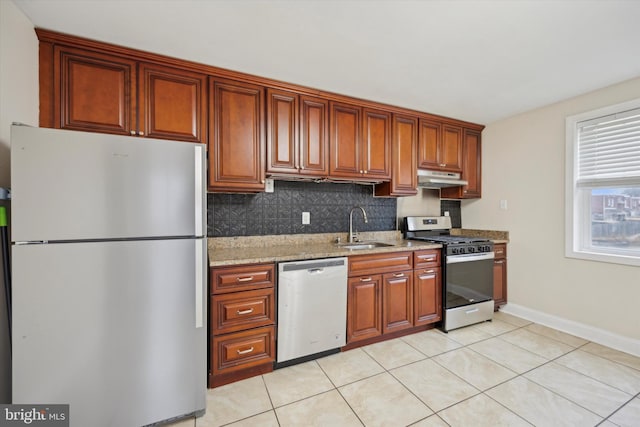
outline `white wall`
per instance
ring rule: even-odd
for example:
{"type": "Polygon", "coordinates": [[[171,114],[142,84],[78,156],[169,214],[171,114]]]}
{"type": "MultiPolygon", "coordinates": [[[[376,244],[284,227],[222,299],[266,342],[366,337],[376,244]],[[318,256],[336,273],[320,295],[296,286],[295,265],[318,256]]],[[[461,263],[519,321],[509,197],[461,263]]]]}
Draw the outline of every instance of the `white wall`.
{"type": "Polygon", "coordinates": [[[463,227],[507,230],[511,233],[508,249],[508,302],[563,320],[601,329],[604,333],[629,344],[626,351],[640,348],[640,310],[640,268],[636,267],[564,258],[565,218],[564,196],[565,168],[565,117],[640,97],[640,77],[629,81],[493,123],[488,125],[483,132],[483,199],[462,202],[463,227]],[[508,200],[508,210],[500,210],[500,199],[508,200]]]}
{"type": "MultiPolygon", "coordinates": [[[[10,145],[10,126],[12,122],[17,121],[32,125],[38,125],[38,43],[32,24],[20,10],[11,1],[0,0],[0,187],[10,187],[9,149],[10,145]]],[[[0,402],[6,403],[10,402],[11,391],[10,374],[10,359],[6,308],[4,293],[4,285],[0,274],[0,286],[2,290],[0,294],[0,402]]]]}

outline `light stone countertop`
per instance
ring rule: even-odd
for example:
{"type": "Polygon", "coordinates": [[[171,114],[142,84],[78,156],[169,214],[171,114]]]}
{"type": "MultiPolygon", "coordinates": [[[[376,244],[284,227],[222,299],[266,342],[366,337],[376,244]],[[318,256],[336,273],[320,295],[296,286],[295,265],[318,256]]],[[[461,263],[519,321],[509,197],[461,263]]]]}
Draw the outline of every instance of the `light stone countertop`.
{"type": "Polygon", "coordinates": [[[237,237],[223,238],[208,238],[209,267],[215,267],[244,264],[276,262],[357,255],[396,252],[407,250],[428,249],[439,249],[442,245],[423,242],[404,240],[400,232],[391,231],[389,232],[374,232],[360,233],[359,237],[362,242],[372,241],[390,243],[394,246],[379,247],[371,249],[349,250],[338,246],[335,242],[338,236],[344,244],[347,239],[347,233],[332,233],[289,235],[237,237]]]}

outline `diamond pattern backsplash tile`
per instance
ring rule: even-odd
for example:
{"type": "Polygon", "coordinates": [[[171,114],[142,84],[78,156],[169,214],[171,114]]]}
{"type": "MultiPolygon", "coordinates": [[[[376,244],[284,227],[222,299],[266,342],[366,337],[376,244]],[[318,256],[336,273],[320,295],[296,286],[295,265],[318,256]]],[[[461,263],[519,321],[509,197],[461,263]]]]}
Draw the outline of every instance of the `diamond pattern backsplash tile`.
{"type": "Polygon", "coordinates": [[[274,193],[240,194],[224,194],[218,193],[208,194],[208,237],[217,237],[310,233],[348,232],[349,211],[356,206],[362,206],[367,213],[369,223],[364,223],[361,212],[354,213],[354,227],[360,231],[383,231],[396,229],[396,213],[397,203],[395,198],[373,198],[373,186],[369,185],[348,184],[276,181],[274,193]],[[302,225],[302,212],[310,212],[310,225],[302,225]]]}

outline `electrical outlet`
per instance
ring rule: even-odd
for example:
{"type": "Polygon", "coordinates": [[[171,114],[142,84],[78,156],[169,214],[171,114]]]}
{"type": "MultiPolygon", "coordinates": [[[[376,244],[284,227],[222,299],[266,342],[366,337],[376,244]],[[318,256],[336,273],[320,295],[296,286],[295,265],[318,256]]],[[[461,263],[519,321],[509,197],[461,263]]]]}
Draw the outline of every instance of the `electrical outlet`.
{"type": "Polygon", "coordinates": [[[274,180],[272,179],[266,179],[265,182],[265,192],[268,193],[273,193],[274,191],[274,180]]]}
{"type": "Polygon", "coordinates": [[[302,212],[302,224],[305,225],[309,225],[310,223],[310,212],[302,212]]]}
{"type": "Polygon", "coordinates": [[[449,217],[450,216],[450,212],[448,211],[444,211],[444,215],[445,217],[449,217]]]}

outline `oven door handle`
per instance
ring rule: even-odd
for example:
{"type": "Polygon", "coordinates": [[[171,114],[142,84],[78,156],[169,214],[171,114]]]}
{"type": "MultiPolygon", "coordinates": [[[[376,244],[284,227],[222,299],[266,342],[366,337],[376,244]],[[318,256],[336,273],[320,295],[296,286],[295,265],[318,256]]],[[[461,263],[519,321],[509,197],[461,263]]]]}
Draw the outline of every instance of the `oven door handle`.
{"type": "Polygon", "coordinates": [[[446,264],[452,264],[456,263],[477,261],[494,259],[495,257],[494,252],[483,252],[485,253],[471,254],[455,255],[451,255],[446,257],[446,264]]]}

